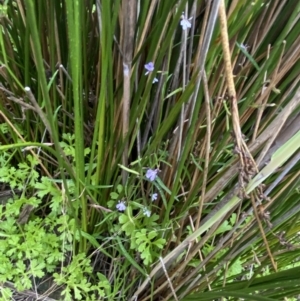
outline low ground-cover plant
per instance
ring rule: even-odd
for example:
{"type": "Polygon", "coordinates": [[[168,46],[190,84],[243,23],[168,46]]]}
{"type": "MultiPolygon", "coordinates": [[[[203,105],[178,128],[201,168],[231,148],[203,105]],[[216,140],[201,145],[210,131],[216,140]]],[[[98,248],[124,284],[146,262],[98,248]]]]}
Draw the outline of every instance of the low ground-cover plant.
{"type": "Polygon", "coordinates": [[[299,295],[298,273],[299,223],[299,102],[299,3],[295,1],[161,1],[26,0],[22,1],[1,1],[0,62],[0,180],[2,187],[0,210],[0,258],[1,300],[9,300],[17,294],[26,294],[37,299],[79,300],[215,300],[222,298],[229,300],[278,300],[299,295]]]}
{"type": "MultiPolygon", "coordinates": [[[[110,284],[102,273],[96,273],[97,285],[92,285],[86,276],[90,276],[93,270],[90,258],[84,253],[75,254],[74,246],[79,237],[75,222],[70,213],[62,192],[51,179],[44,177],[40,178],[36,169],[38,162],[31,155],[27,155],[25,160],[16,167],[12,167],[8,159],[12,155],[5,151],[2,156],[7,159],[0,169],[1,182],[9,185],[14,196],[0,205],[1,219],[0,229],[1,233],[1,269],[0,276],[2,284],[8,281],[13,283],[16,290],[21,291],[31,289],[47,277],[53,274],[53,285],[48,292],[39,292],[43,294],[49,294],[61,287],[61,294],[64,300],[73,300],[73,296],[78,300],[96,300],[100,297],[110,296],[110,284]],[[26,195],[34,192],[33,196],[26,195]]],[[[3,300],[7,300],[13,295],[6,289],[1,292],[3,300]]],[[[69,186],[72,190],[72,182],[69,186]]]]}

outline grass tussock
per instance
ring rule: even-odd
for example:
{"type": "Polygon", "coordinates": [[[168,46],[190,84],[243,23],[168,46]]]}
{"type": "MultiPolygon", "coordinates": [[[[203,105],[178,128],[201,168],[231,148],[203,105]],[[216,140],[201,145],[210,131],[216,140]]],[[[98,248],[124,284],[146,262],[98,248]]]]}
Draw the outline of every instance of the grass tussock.
{"type": "Polygon", "coordinates": [[[10,300],[17,294],[43,300],[282,300],[294,300],[299,293],[299,190],[300,102],[299,77],[300,59],[299,16],[300,2],[287,0],[277,1],[161,1],[26,0],[22,1],[1,1],[0,34],[0,183],[1,244],[0,261],[0,300],[10,300]]]}

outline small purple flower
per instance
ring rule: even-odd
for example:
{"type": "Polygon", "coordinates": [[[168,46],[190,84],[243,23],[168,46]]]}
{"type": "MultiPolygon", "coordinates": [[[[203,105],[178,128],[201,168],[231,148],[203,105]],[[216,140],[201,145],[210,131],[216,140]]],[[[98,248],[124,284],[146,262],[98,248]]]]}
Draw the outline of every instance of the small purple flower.
{"type": "Polygon", "coordinates": [[[184,31],[188,29],[186,28],[191,28],[191,24],[190,19],[191,21],[192,17],[188,19],[184,17],[186,16],[182,15],[181,19],[180,24],[182,27],[182,28],[184,31]]]}
{"type": "Polygon", "coordinates": [[[144,65],[144,66],[147,71],[145,74],[146,75],[147,75],[154,70],[154,63],[152,62],[150,62],[144,65]]]}
{"type": "Polygon", "coordinates": [[[143,210],[143,214],[148,217],[150,217],[151,216],[151,212],[148,208],[144,207],[143,210]]]}
{"type": "Polygon", "coordinates": [[[157,193],[153,193],[151,196],[151,200],[153,201],[157,200],[158,196],[158,194],[157,193]]]}
{"type": "MultiPolygon", "coordinates": [[[[147,71],[145,74],[146,75],[147,75],[152,72],[154,71],[154,63],[152,62],[150,62],[144,65],[144,66],[147,71]]],[[[152,82],[153,84],[159,81],[156,77],[155,77],[152,82]]]]}
{"type": "Polygon", "coordinates": [[[126,206],[124,201],[118,201],[118,205],[117,203],[116,208],[120,211],[125,211],[126,210],[126,206]]]}
{"type": "Polygon", "coordinates": [[[147,179],[152,182],[156,179],[158,171],[160,170],[158,169],[148,169],[145,176],[146,176],[147,179]]]}

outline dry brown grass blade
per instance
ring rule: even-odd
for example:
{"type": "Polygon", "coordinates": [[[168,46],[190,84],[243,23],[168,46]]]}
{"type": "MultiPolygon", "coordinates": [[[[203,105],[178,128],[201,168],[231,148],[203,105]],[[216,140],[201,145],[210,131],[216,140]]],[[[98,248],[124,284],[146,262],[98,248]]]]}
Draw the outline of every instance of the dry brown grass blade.
{"type": "MultiPolygon", "coordinates": [[[[207,168],[209,160],[210,139],[211,135],[211,117],[209,99],[210,94],[208,89],[208,85],[205,71],[204,70],[202,78],[204,83],[204,89],[205,93],[204,96],[206,112],[207,122],[207,129],[205,141],[206,147],[205,157],[206,157],[205,161],[204,172],[204,178],[202,187],[201,196],[198,202],[199,204],[197,221],[195,226],[196,230],[199,226],[200,220],[202,213],[203,202],[205,194],[207,175],[207,168]]],[[[194,66],[200,66],[200,71],[201,69],[200,61],[201,55],[201,50],[203,46],[203,43],[207,25],[210,10],[211,6],[211,2],[208,2],[206,6],[200,37],[195,57],[194,62],[194,66]]],[[[191,186],[192,188],[198,182],[197,180],[199,176],[199,169],[196,170],[193,176],[193,180],[191,186]]],[[[199,116],[198,123],[202,123],[203,116],[199,116]]],[[[198,68],[194,68],[193,73],[199,72],[198,68]]],[[[186,106],[189,107],[191,104],[191,98],[186,106]]],[[[186,114],[184,118],[192,118],[186,114]]],[[[202,157],[202,151],[201,153],[199,157],[202,157]]],[[[195,137],[197,134],[195,132],[195,137]]],[[[199,81],[200,83],[201,76],[199,81]]]]}
{"type": "MultiPolygon", "coordinates": [[[[213,234],[222,223],[224,220],[220,220],[214,224],[201,239],[201,240],[194,245],[186,257],[184,261],[182,259],[181,263],[176,266],[172,274],[171,279],[175,278],[178,283],[176,287],[176,291],[180,290],[181,287],[190,281],[189,287],[193,287],[197,278],[197,275],[203,267],[205,271],[205,266],[221,248],[225,246],[216,246],[214,250],[204,258],[202,257],[201,253],[201,249],[213,235],[213,234]],[[191,260],[198,254],[200,254],[201,263],[196,267],[192,269],[187,274],[187,267],[191,260]]],[[[182,298],[182,296],[179,297],[182,298]]]]}
{"type": "MultiPolygon", "coordinates": [[[[122,131],[124,142],[127,135],[129,127],[130,98],[130,80],[132,59],[134,43],[133,44],[134,39],[136,23],[136,6],[137,4],[135,0],[128,0],[122,2],[122,15],[126,16],[123,20],[123,42],[122,46],[123,56],[123,73],[124,77],[123,84],[123,97],[122,101],[123,109],[123,117],[122,115],[123,125],[122,131]]],[[[128,166],[128,141],[124,143],[124,150],[123,155],[122,162],[124,166],[128,166]]],[[[123,184],[125,185],[127,178],[127,172],[124,170],[122,170],[122,174],[123,184]]]]}
{"type": "Polygon", "coordinates": [[[252,192],[250,199],[251,197],[251,201],[253,209],[261,234],[269,257],[273,267],[276,272],[277,270],[277,266],[275,262],[271,251],[269,246],[268,241],[264,232],[264,230],[260,219],[262,218],[258,212],[254,195],[252,192]]]}
{"type": "Polygon", "coordinates": [[[204,139],[206,147],[205,152],[205,157],[203,175],[203,179],[201,192],[201,196],[198,201],[199,205],[198,210],[198,214],[195,227],[197,230],[199,227],[200,221],[202,214],[202,212],[205,196],[207,182],[208,168],[210,160],[211,134],[211,126],[212,128],[211,121],[211,114],[210,105],[209,100],[210,102],[210,97],[208,88],[208,84],[206,74],[207,73],[203,72],[203,78],[202,76],[203,81],[204,93],[204,99],[206,114],[206,125],[207,123],[206,134],[205,139],[204,139]]]}
{"type": "MultiPolygon", "coordinates": [[[[288,192],[288,187],[291,187],[292,183],[294,183],[298,178],[299,180],[300,175],[300,171],[299,169],[292,177],[288,178],[290,179],[285,181],[285,185],[274,195],[272,199],[279,199],[280,196],[286,193],[287,190],[288,192]]],[[[271,202],[270,202],[266,204],[266,209],[273,203],[271,202]]]]}
{"type": "MultiPolygon", "coordinates": [[[[259,165],[262,161],[270,148],[278,135],[280,131],[283,127],[288,118],[291,114],[293,111],[294,106],[290,106],[288,105],[280,114],[282,118],[281,121],[281,123],[278,123],[276,127],[273,128],[273,132],[271,136],[269,138],[267,143],[264,148],[261,152],[260,155],[257,160],[257,164],[259,165]],[[284,114],[281,113],[284,112],[284,114]]],[[[298,104],[300,101],[300,89],[298,89],[298,90],[293,98],[293,99],[289,104],[293,102],[293,103],[298,104]],[[293,101],[294,99],[294,103],[293,101]]]]}
{"type": "MultiPolygon", "coordinates": [[[[293,98],[268,126],[254,142],[249,145],[249,150],[254,156],[262,146],[273,136],[277,129],[281,127],[287,119],[300,104],[299,91],[293,98]]],[[[214,185],[212,189],[206,192],[205,202],[210,202],[224,189],[227,184],[232,178],[236,176],[238,168],[238,164],[235,160],[231,166],[214,185]]],[[[266,156],[268,159],[283,143],[287,140],[279,139],[273,139],[276,144],[276,149],[274,148],[268,152],[268,151],[264,152],[262,158],[266,156]]],[[[288,139],[292,137],[287,135],[292,135],[294,131],[291,129],[285,134],[284,138],[288,139]]],[[[294,128],[298,124],[294,124],[294,128]]],[[[266,158],[264,160],[260,162],[265,162],[266,158]]]]}
{"type": "MultiPolygon", "coordinates": [[[[271,92],[270,87],[267,89],[266,85],[264,84],[262,88],[261,95],[261,97],[257,100],[258,106],[257,117],[255,123],[254,129],[252,137],[252,143],[256,139],[258,131],[262,116],[268,100],[269,96],[271,92]],[[267,93],[266,90],[270,90],[267,93]],[[260,98],[261,98],[263,99],[260,100],[260,98]]],[[[269,59],[270,51],[270,46],[269,44],[267,59],[269,59]]],[[[266,82],[267,78],[267,72],[265,72],[264,78],[264,82],[266,82]]],[[[278,71],[279,64],[277,64],[277,69],[278,71]]]]}
{"type": "Polygon", "coordinates": [[[35,98],[29,87],[26,87],[25,90],[25,92],[28,98],[31,102],[35,109],[35,110],[38,114],[45,126],[51,137],[52,136],[53,136],[51,127],[47,118],[35,99],[35,98]]]}
{"type": "Polygon", "coordinates": [[[219,12],[221,33],[224,59],[225,71],[227,86],[229,97],[231,101],[232,117],[233,127],[237,144],[240,151],[242,151],[242,139],[243,141],[239,120],[239,115],[237,103],[235,86],[233,76],[233,70],[231,62],[231,52],[229,47],[229,43],[227,23],[227,19],[224,0],[220,0],[219,12]]]}
{"type": "Polygon", "coordinates": [[[172,294],[175,300],[178,301],[178,297],[177,297],[176,293],[172,284],[172,282],[169,276],[165,266],[164,265],[162,258],[160,258],[160,261],[162,265],[164,273],[165,273],[165,277],[167,278],[170,288],[172,292],[172,294]]]}
{"type": "Polygon", "coordinates": [[[33,298],[36,300],[52,301],[56,301],[58,300],[49,297],[44,294],[38,294],[37,292],[30,290],[25,290],[19,293],[14,284],[8,281],[7,281],[2,285],[0,286],[5,287],[7,287],[13,290],[17,296],[14,296],[18,298],[19,299],[11,299],[14,300],[33,300],[33,298]]]}
{"type": "MultiPolygon", "coordinates": [[[[197,83],[193,94],[190,98],[187,104],[185,112],[185,119],[190,125],[192,118],[192,116],[197,99],[200,86],[204,70],[205,63],[206,57],[210,44],[213,30],[215,26],[219,4],[219,0],[212,2],[208,2],[205,8],[205,12],[201,30],[200,38],[198,44],[197,49],[194,60],[193,69],[193,75],[197,74],[198,77],[196,83],[197,83]]],[[[196,130],[194,134],[194,140],[196,140],[198,135],[201,130],[200,126],[201,126],[205,117],[205,111],[200,111],[200,115],[197,122],[196,130]]],[[[191,186],[191,190],[197,185],[199,174],[199,170],[196,170],[194,174],[191,186]]],[[[174,139],[170,148],[171,149],[170,153],[176,155],[177,140],[174,139]]],[[[204,149],[200,156],[205,153],[204,149]]],[[[208,94],[211,95],[211,91],[208,91],[208,94]]],[[[169,179],[168,175],[165,179],[169,179]]]]}
{"type": "Polygon", "coordinates": [[[235,137],[235,150],[239,157],[240,168],[239,179],[239,184],[241,187],[239,194],[243,196],[245,194],[244,190],[245,186],[249,181],[254,173],[257,172],[257,167],[255,162],[243,138],[240,124],[239,111],[237,103],[237,96],[233,76],[233,69],[231,61],[231,53],[229,45],[228,29],[227,24],[227,19],[224,0],[220,0],[219,14],[221,33],[222,46],[224,59],[225,73],[226,80],[227,84],[228,95],[231,102],[231,110],[233,129],[235,137]]]}
{"type": "Polygon", "coordinates": [[[140,36],[139,41],[135,50],[135,56],[138,53],[145,41],[146,35],[151,29],[152,23],[151,24],[151,19],[153,16],[155,9],[157,6],[157,0],[153,0],[150,5],[145,23],[142,29],[142,32],[140,36]]]}

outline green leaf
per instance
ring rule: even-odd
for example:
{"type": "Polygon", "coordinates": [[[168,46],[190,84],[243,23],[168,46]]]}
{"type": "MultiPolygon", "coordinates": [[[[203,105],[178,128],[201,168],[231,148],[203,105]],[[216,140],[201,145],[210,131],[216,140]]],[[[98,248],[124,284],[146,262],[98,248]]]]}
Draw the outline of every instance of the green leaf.
{"type": "Polygon", "coordinates": [[[228,271],[228,276],[236,275],[240,274],[243,270],[243,263],[240,259],[236,259],[238,260],[235,260],[233,264],[230,267],[228,271]]]}
{"type": "Polygon", "coordinates": [[[123,186],[119,184],[117,186],[117,190],[119,194],[123,191],[123,186]]]}
{"type": "Polygon", "coordinates": [[[216,235],[222,233],[229,231],[232,229],[232,226],[228,224],[230,223],[228,221],[224,221],[221,225],[216,231],[215,233],[216,235]]]}
{"type": "Polygon", "coordinates": [[[133,233],[135,229],[135,225],[133,219],[129,219],[129,217],[127,215],[123,214],[121,214],[119,218],[119,223],[122,224],[122,225],[121,229],[124,231],[127,236],[129,236],[133,233]]]}
{"type": "Polygon", "coordinates": [[[236,217],[237,217],[236,213],[233,213],[230,218],[230,224],[233,226],[236,222],[236,217]]]}
{"type": "Polygon", "coordinates": [[[157,247],[161,249],[163,248],[166,242],[166,240],[162,238],[160,238],[153,242],[153,246],[154,245],[157,247]]]}
{"type": "Polygon", "coordinates": [[[115,192],[111,192],[110,195],[111,198],[115,200],[119,198],[119,194],[115,192]]]}
{"type": "Polygon", "coordinates": [[[152,264],[152,259],[151,254],[149,249],[145,249],[141,254],[141,258],[142,258],[144,263],[146,266],[150,264],[151,262],[152,264]]]}
{"type": "Polygon", "coordinates": [[[46,177],[42,177],[40,182],[37,182],[35,185],[36,190],[37,188],[37,195],[41,198],[48,194],[49,194],[53,193],[53,189],[51,181],[46,177]]]}
{"type": "Polygon", "coordinates": [[[157,232],[156,231],[152,231],[148,233],[148,239],[151,240],[157,236],[157,232]]]}
{"type": "Polygon", "coordinates": [[[82,300],[82,296],[80,290],[76,288],[78,287],[74,286],[73,291],[74,289],[75,300],[82,300]]]}

